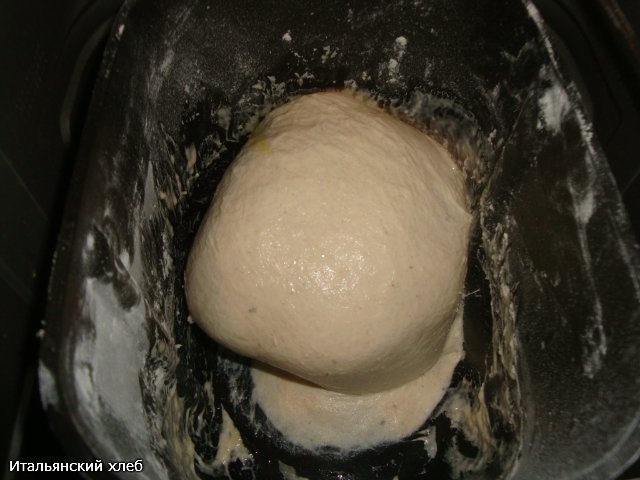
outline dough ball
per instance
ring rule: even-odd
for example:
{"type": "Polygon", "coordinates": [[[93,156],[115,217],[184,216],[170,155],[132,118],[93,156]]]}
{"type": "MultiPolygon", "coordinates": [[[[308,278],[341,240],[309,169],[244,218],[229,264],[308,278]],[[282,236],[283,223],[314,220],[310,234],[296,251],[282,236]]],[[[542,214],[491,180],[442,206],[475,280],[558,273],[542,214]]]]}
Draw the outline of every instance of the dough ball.
{"type": "Polygon", "coordinates": [[[186,270],[186,291],[189,308],[196,322],[217,342],[239,353],[276,367],[331,390],[352,393],[374,392],[398,386],[422,374],[437,362],[459,303],[465,271],[470,217],[467,209],[463,176],[447,151],[427,135],[379,108],[370,98],[348,91],[307,94],[273,110],[262,122],[224,175],[195,239],[186,270]]]}

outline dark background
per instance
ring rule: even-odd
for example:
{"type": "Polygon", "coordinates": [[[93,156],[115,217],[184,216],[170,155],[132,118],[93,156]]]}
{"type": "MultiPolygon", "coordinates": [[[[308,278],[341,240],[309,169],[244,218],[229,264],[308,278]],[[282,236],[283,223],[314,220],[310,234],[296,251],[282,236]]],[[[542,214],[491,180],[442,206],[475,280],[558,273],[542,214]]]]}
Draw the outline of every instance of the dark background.
{"type": "MultiPolygon", "coordinates": [[[[48,280],[68,184],[84,119],[108,34],[122,0],[59,0],[52,2],[37,0],[0,0],[0,308],[0,477],[7,479],[29,475],[9,473],[8,460],[65,462],[65,454],[51,432],[39,402],[37,379],[38,332],[45,312],[48,280]]],[[[636,235],[640,239],[640,208],[635,199],[640,197],[640,39],[640,0],[548,0],[535,0],[552,33],[552,39],[567,71],[579,88],[628,210],[636,235]]],[[[640,465],[628,470],[621,478],[640,477],[640,465]]]]}

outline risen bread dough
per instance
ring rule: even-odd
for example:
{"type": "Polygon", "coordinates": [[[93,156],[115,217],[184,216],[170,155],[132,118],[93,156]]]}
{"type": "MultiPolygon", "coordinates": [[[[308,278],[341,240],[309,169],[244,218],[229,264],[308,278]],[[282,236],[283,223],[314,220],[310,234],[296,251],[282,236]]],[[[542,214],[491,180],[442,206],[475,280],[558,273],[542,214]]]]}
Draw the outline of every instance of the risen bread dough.
{"type": "Polygon", "coordinates": [[[447,151],[425,134],[381,109],[370,99],[345,91],[304,95],[270,112],[225,174],[196,237],[186,270],[186,291],[189,308],[197,323],[216,341],[241,354],[262,361],[331,390],[354,393],[372,392],[395,387],[418,377],[434,365],[441,352],[460,299],[466,260],[467,240],[470,217],[466,207],[463,178],[447,151]]]}

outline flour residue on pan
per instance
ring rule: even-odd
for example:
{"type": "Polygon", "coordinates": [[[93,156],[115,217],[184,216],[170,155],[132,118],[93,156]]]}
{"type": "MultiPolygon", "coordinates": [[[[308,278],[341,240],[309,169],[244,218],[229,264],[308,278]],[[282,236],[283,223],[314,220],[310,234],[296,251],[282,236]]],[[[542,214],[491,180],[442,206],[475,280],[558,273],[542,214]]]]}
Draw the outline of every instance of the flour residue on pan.
{"type": "MultiPolygon", "coordinates": [[[[142,293],[143,275],[140,230],[136,229],[131,235],[124,235],[117,227],[117,218],[123,207],[116,199],[111,199],[104,208],[103,218],[95,219],[93,227],[85,237],[82,253],[83,268],[86,274],[82,289],[83,317],[88,320],[76,341],[72,362],[75,387],[78,397],[78,406],[87,424],[83,426],[88,437],[97,436],[93,444],[101,447],[95,454],[110,461],[145,459],[144,477],[153,478],[162,471],[162,467],[155,457],[151,448],[151,437],[143,413],[143,402],[138,376],[146,369],[145,356],[150,346],[147,340],[145,319],[147,308],[142,293]],[[120,431],[118,439],[104,432],[120,431]]],[[[139,221],[144,215],[143,207],[132,216],[139,221]]],[[[112,182],[120,182],[117,177],[112,182]]]]}
{"type": "Polygon", "coordinates": [[[577,88],[572,83],[566,87],[560,77],[561,69],[544,23],[537,8],[530,1],[526,1],[527,12],[538,28],[552,64],[540,68],[540,77],[544,89],[538,99],[540,114],[538,128],[548,128],[552,133],[560,134],[564,119],[570,116],[577,120],[586,149],[581,171],[569,173],[566,186],[570,196],[580,252],[586,283],[583,288],[588,291],[592,301],[585,319],[585,328],[581,335],[582,351],[581,362],[583,373],[588,379],[593,379],[602,366],[604,357],[607,353],[607,337],[605,332],[602,305],[592,265],[593,261],[589,236],[587,231],[592,217],[602,201],[603,195],[601,183],[597,177],[605,172],[598,171],[594,159],[596,154],[591,143],[593,136],[592,128],[580,109],[574,107],[578,102],[577,88]]]}
{"type": "Polygon", "coordinates": [[[569,178],[567,186],[570,193],[581,253],[584,263],[583,263],[588,282],[584,287],[591,293],[593,300],[590,314],[586,320],[586,328],[582,337],[582,364],[584,375],[589,378],[593,378],[602,365],[603,359],[607,352],[607,339],[604,329],[602,306],[595,280],[593,269],[587,229],[598,201],[598,194],[597,179],[590,156],[585,160],[586,172],[584,177],[569,178]]]}
{"type": "Polygon", "coordinates": [[[390,53],[390,57],[388,61],[379,65],[378,75],[381,81],[385,81],[394,84],[402,83],[403,79],[401,72],[401,66],[408,42],[407,38],[403,36],[400,36],[395,39],[390,53]]]}
{"type": "Polygon", "coordinates": [[[539,124],[539,128],[545,126],[559,133],[561,126],[561,122],[570,109],[571,105],[566,92],[562,86],[556,83],[551,86],[547,89],[539,100],[539,104],[543,115],[539,124]]]}

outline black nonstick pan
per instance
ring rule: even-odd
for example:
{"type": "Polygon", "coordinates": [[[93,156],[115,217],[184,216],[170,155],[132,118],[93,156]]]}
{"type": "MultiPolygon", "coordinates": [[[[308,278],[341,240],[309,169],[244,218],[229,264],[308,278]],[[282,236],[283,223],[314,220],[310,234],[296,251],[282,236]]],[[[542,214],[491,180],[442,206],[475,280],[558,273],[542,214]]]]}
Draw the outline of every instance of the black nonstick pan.
{"type": "Polygon", "coordinates": [[[614,182],[573,85],[567,81],[550,45],[536,10],[530,3],[510,0],[326,1],[226,1],[128,0],[116,21],[94,93],[55,260],[40,366],[41,396],[57,434],[75,460],[113,462],[142,461],[141,478],[327,479],[508,478],[614,478],[640,449],[640,266],[638,251],[614,182]],[[361,89],[440,139],[465,167],[475,218],[465,290],[465,358],[456,369],[451,386],[436,411],[417,432],[396,444],[346,453],[327,448],[312,453],[286,441],[252,401],[248,361],[216,345],[189,321],[183,290],[184,263],[198,224],[224,171],[263,115],[294,96],[331,88],[361,89]],[[242,445],[224,457],[219,445],[231,422],[242,445]]]}

